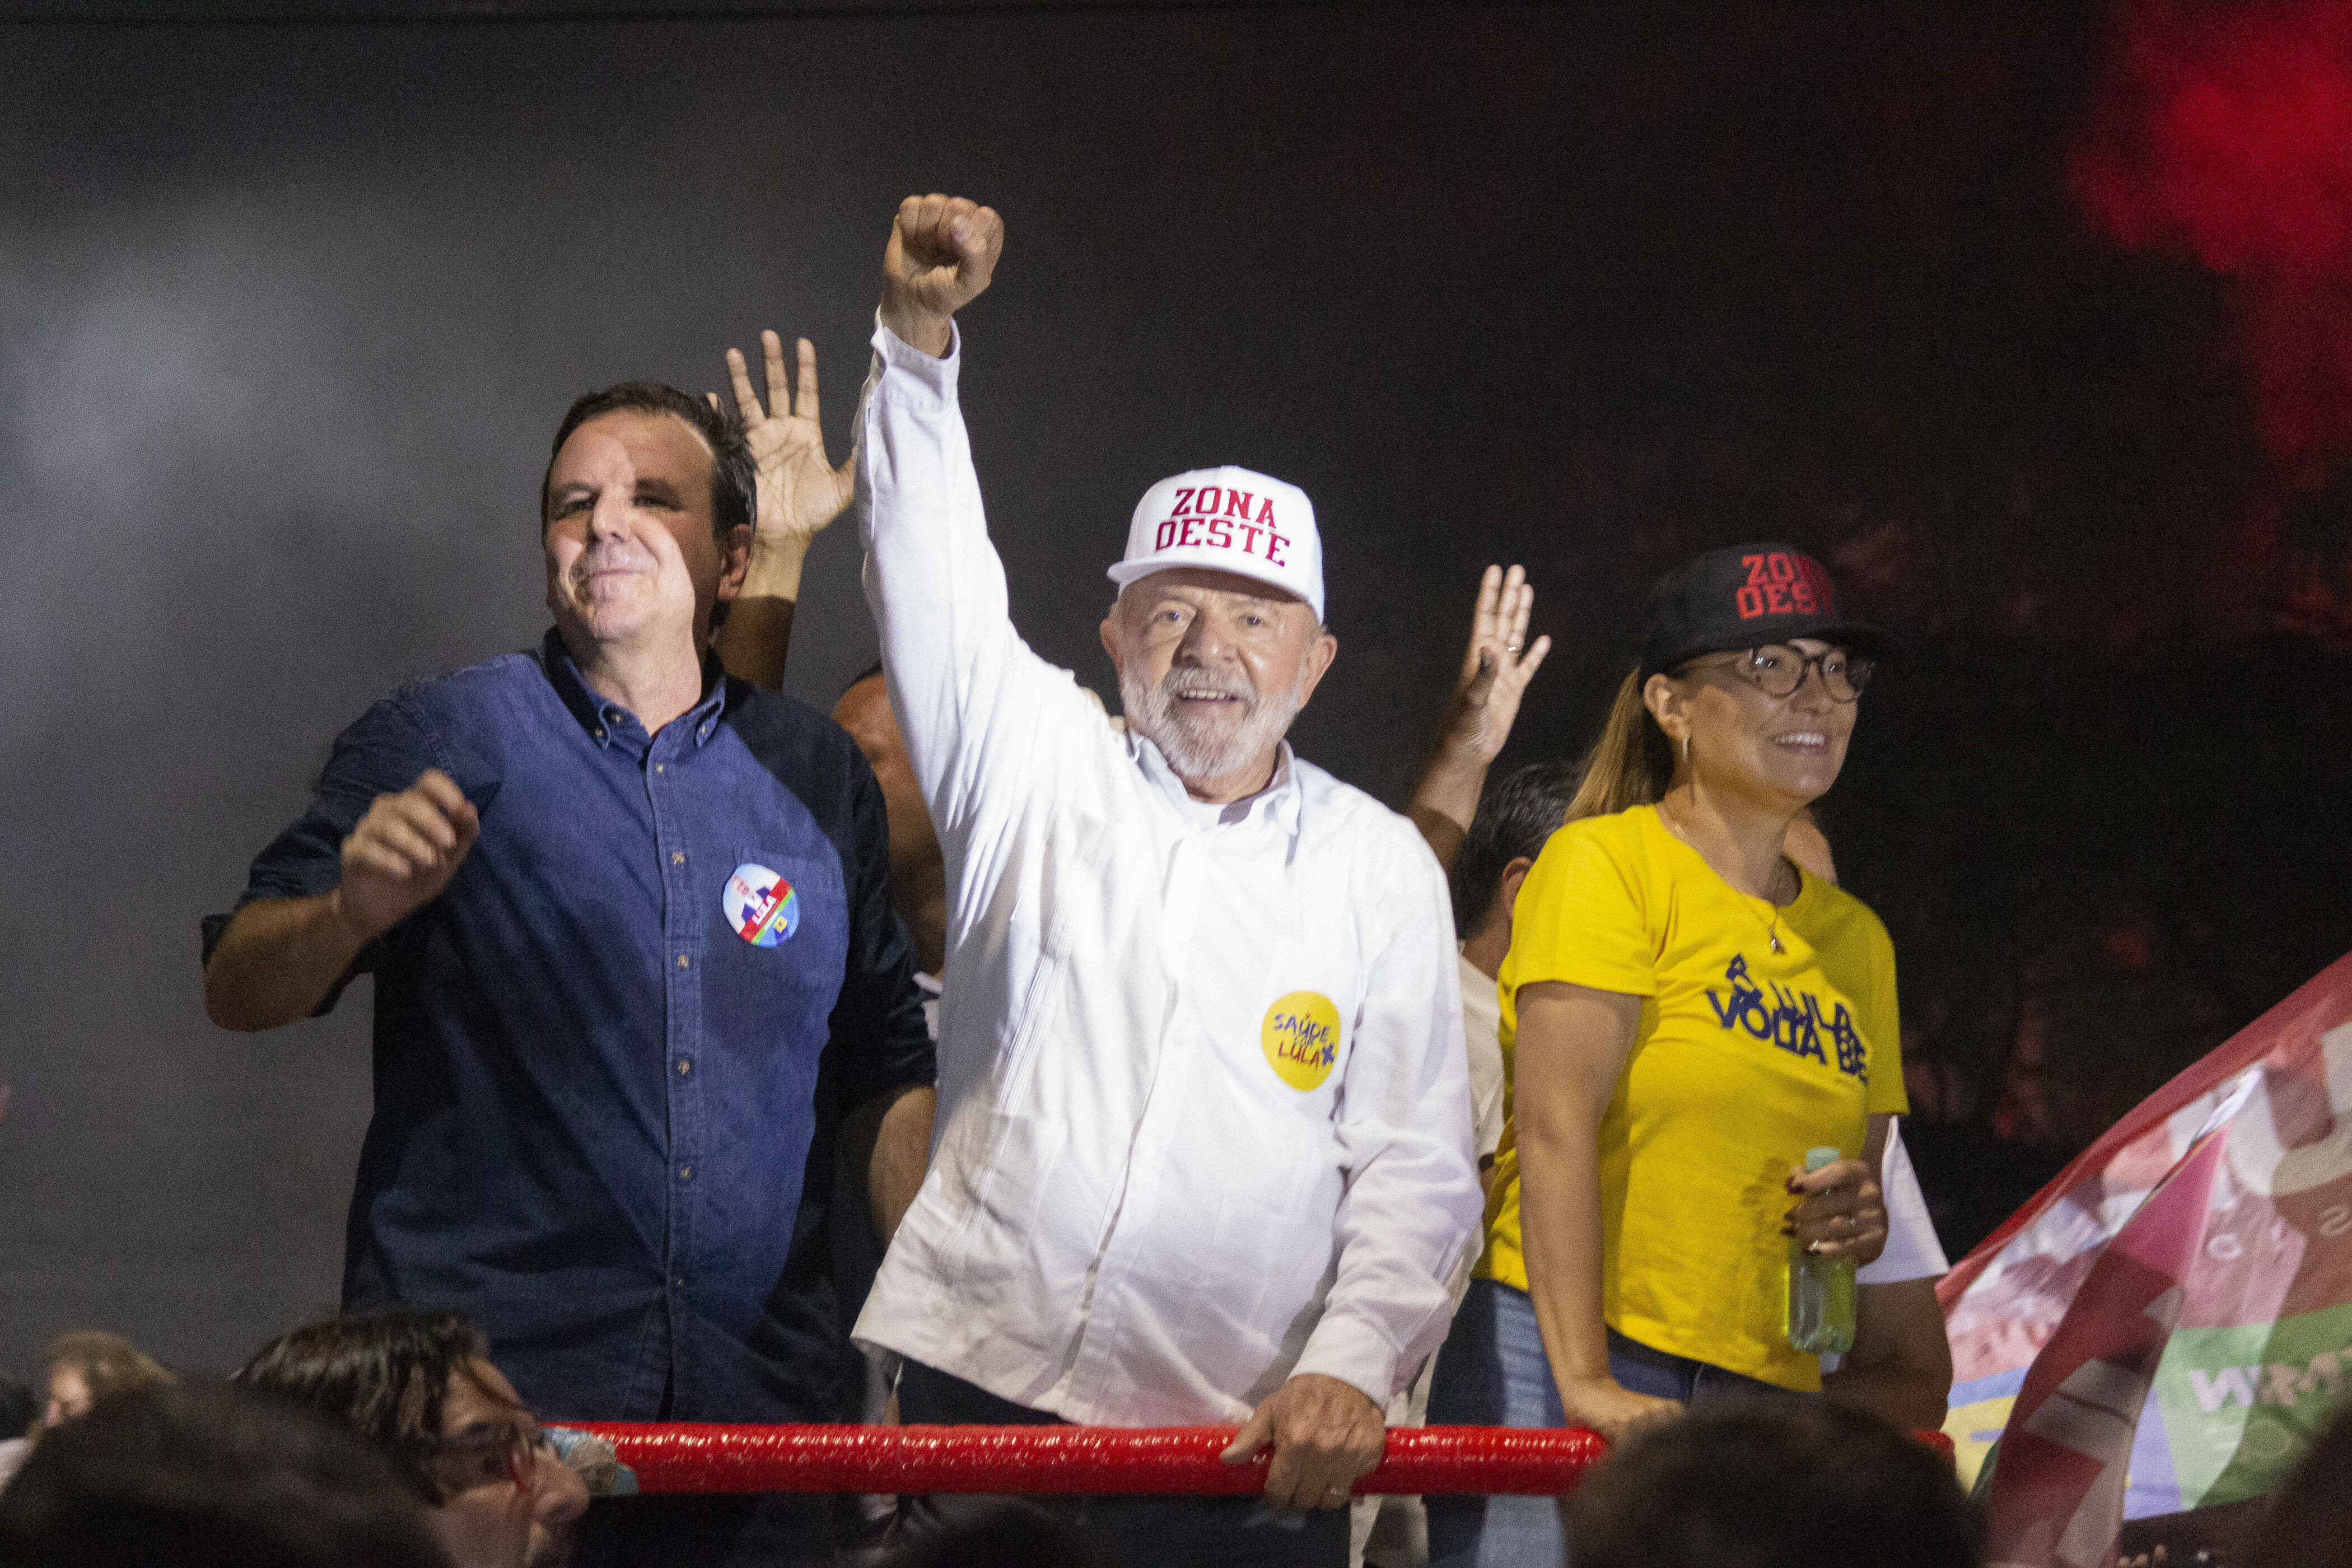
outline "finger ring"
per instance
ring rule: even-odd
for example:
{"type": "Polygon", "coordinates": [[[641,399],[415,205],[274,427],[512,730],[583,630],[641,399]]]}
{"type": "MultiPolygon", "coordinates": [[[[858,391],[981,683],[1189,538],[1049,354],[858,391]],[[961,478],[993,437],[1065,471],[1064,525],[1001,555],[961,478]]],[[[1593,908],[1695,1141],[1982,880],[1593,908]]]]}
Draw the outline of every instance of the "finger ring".
{"type": "Polygon", "coordinates": [[[1521,644],[1516,641],[1509,641],[1505,644],[1507,652],[1516,653],[1520,650],[1521,644]]]}

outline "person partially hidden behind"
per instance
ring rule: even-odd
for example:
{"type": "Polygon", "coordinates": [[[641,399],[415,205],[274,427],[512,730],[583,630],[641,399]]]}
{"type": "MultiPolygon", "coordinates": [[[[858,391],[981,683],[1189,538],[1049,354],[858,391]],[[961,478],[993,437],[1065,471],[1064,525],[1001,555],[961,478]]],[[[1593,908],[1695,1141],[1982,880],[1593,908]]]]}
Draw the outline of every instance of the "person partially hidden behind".
{"type": "MultiPolygon", "coordinates": [[[[235,916],[208,922],[205,1000],[214,1021],[243,1030],[273,1027],[330,1007],[353,973],[375,973],[374,1104],[351,1207],[342,1298],[350,1310],[407,1304],[460,1310],[485,1330],[497,1362],[529,1405],[556,1419],[821,1421],[854,1415],[860,1373],[835,1312],[821,1210],[835,1140],[853,1147],[878,1233],[887,1238],[912,1195],[929,1142],[933,1059],[905,937],[887,903],[885,806],[872,773],[845,732],[803,705],[724,676],[706,646],[715,610],[736,595],[748,568],[756,466],[740,426],[673,388],[626,383],[576,402],[558,430],[541,499],[546,596],[556,623],[539,647],[402,687],[339,737],[311,807],[257,858],[235,916]]],[[[785,1500],[761,1508],[757,1551],[786,1557],[830,1552],[829,1505],[785,1500]]],[[[708,1537],[667,1525],[638,1552],[721,1561],[749,1505],[698,1498],[708,1537]]]]}
{"type": "Polygon", "coordinates": [[[87,1415],[98,1400],[145,1387],[169,1384],[176,1381],[174,1374],[138,1349],[130,1340],[110,1331],[84,1330],[62,1333],[49,1343],[45,1359],[43,1394],[37,1419],[25,1429],[24,1436],[0,1440],[0,1488],[5,1488],[43,1434],[87,1415]]]}
{"type": "Polygon", "coordinates": [[[1237,468],[1196,471],[1154,484],[1136,510],[1099,636],[1120,681],[1124,730],[1016,635],[957,401],[956,311],[986,287],[1003,239],[992,211],[930,196],[901,205],[887,247],[873,369],[860,411],[858,508],[889,699],[950,871],[941,1034],[941,1127],[933,1164],[882,1267],[857,1338],[902,1357],[900,1414],[911,1424],[1240,1425],[1231,1461],[1273,1448],[1263,1497],[1087,1500],[1080,1521],[1112,1557],[1129,1563],[1344,1563],[1349,1489],[1382,1450],[1382,1409],[1443,1334],[1451,1277],[1478,1216],[1451,921],[1442,874],[1411,824],[1296,756],[1283,737],[1332,660],[1313,509],[1297,488],[1237,468]]]}
{"type": "Polygon", "coordinates": [[[386,1455],[427,1509],[427,1519],[456,1568],[560,1568],[570,1557],[572,1527],[588,1502],[583,1482],[560,1458],[536,1418],[490,1359],[481,1333],[457,1313],[394,1310],[331,1320],[290,1331],[257,1352],[235,1376],[242,1386],[292,1402],[355,1432],[386,1455]]]}

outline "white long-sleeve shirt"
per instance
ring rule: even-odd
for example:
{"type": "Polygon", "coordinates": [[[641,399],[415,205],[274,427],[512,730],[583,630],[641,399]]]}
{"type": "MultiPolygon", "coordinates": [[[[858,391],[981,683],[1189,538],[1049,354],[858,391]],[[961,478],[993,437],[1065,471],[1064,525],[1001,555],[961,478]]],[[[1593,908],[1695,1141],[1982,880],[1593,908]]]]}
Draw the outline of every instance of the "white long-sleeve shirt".
{"type": "Polygon", "coordinates": [[[961,350],[933,360],[880,328],[859,416],[858,514],[891,700],[945,856],[950,888],[940,1046],[940,1103],[930,1169],[883,1263],[856,1337],[1076,1422],[1130,1426],[1234,1423],[1295,1373],[1334,1375],[1385,1404],[1442,1340],[1450,1313],[1447,1284],[1479,1221],[1450,910],[1443,873],[1408,821],[1288,752],[1265,793],[1227,807],[1193,803],[1152,743],[1109,724],[1072,677],[1032,654],[1010,625],[1003,568],[990,542],[955,389],[961,350]]]}

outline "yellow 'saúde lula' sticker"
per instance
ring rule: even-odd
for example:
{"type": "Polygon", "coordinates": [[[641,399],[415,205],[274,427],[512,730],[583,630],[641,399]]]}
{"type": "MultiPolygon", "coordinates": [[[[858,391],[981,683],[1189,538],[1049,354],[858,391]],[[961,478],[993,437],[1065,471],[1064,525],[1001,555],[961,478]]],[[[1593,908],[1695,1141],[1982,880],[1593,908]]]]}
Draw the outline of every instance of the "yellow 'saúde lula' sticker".
{"type": "Polygon", "coordinates": [[[1337,1007],[1329,998],[1312,991],[1299,991],[1279,997],[1268,1010],[1262,1027],[1262,1045],[1268,1062],[1285,1083],[1303,1092],[1317,1089],[1328,1079],[1335,1063],[1339,1044],[1340,1022],[1337,1007]]]}

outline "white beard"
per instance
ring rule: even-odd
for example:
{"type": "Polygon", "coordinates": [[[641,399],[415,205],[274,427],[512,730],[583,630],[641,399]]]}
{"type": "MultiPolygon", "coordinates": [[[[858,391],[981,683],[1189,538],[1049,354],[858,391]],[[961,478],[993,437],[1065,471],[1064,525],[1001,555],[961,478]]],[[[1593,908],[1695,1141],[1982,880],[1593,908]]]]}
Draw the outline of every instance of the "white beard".
{"type": "Polygon", "coordinates": [[[1121,672],[1120,688],[1124,712],[1129,728],[1157,745],[1180,780],[1193,788],[1237,773],[1281,740],[1302,704],[1307,672],[1303,667],[1297,682],[1285,699],[1261,696],[1242,670],[1214,671],[1196,667],[1178,667],[1154,686],[1121,672]],[[1177,692],[1210,693],[1240,699],[1243,715],[1237,724],[1205,723],[1177,708],[1177,692]]]}

